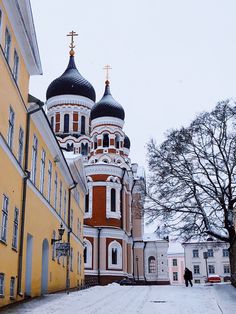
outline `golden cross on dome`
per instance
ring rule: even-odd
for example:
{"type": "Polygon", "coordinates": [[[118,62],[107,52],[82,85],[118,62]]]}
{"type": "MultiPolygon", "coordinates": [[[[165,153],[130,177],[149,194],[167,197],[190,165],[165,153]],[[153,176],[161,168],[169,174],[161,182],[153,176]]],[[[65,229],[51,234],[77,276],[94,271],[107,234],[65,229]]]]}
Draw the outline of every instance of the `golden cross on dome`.
{"type": "Polygon", "coordinates": [[[102,68],[106,71],[106,81],[109,81],[109,70],[111,70],[112,69],[110,65],[106,65],[102,68]]]}
{"type": "Polygon", "coordinates": [[[74,41],[74,36],[78,36],[78,34],[76,32],[72,31],[70,32],[68,32],[70,33],[66,35],[70,37],[71,37],[71,42],[69,46],[71,49],[70,54],[73,55],[74,53],[73,48],[75,48],[74,41]]]}

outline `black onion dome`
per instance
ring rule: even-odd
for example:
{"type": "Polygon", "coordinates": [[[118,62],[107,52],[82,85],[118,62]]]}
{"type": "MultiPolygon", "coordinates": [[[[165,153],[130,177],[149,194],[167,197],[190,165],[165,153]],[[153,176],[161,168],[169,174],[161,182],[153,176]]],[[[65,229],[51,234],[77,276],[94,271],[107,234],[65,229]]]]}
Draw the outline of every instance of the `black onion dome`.
{"type": "Polygon", "coordinates": [[[130,149],[130,145],[131,145],[129,137],[126,135],[125,134],[124,143],[124,147],[128,149],[130,149]]]}
{"type": "Polygon", "coordinates": [[[92,107],[91,114],[91,120],[101,117],[109,116],[112,117],[118,118],[122,120],[124,120],[125,116],[125,113],[123,108],[112,96],[110,90],[109,81],[106,81],[106,85],[104,94],[101,100],[92,107]]]}
{"type": "Polygon", "coordinates": [[[47,90],[46,96],[47,100],[55,96],[64,95],[77,95],[86,97],[90,99],[95,102],[96,96],[95,91],[92,85],[84,78],[82,76],[77,69],[75,64],[74,57],[72,54],[70,57],[69,63],[66,70],[65,71],[61,76],[53,81],[49,86],[47,90]]]}

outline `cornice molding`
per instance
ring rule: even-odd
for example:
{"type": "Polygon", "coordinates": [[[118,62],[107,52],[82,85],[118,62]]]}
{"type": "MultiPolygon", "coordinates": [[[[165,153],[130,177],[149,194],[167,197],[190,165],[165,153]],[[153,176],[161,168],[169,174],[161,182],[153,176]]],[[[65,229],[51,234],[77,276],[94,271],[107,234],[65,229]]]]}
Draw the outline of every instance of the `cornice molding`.
{"type": "Polygon", "coordinates": [[[46,103],[48,110],[54,106],[60,105],[64,105],[71,104],[79,106],[83,106],[89,109],[91,109],[94,104],[94,102],[88,98],[83,96],[73,95],[58,95],[60,96],[55,96],[47,100],[46,103]]]}

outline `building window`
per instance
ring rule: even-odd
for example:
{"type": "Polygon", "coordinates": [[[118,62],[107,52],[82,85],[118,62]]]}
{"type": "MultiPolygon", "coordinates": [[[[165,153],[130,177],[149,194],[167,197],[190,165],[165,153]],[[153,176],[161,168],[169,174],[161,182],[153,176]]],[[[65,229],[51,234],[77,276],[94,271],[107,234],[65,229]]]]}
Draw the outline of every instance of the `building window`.
{"type": "Polygon", "coordinates": [[[109,135],[107,134],[103,134],[103,147],[109,147],[109,135]]]}
{"type": "Polygon", "coordinates": [[[60,113],[56,113],[56,119],[55,128],[55,132],[59,132],[60,130],[60,113]]]}
{"type": "Polygon", "coordinates": [[[10,56],[11,40],[11,36],[7,28],[6,27],[5,34],[5,42],[4,53],[7,60],[9,63],[10,56]]]}
{"type": "MultiPolygon", "coordinates": [[[[56,254],[56,242],[53,242],[52,251],[52,260],[55,260],[56,254]]],[[[54,229],[53,232],[52,239],[56,239],[56,233],[54,229]]]]}
{"type": "Polygon", "coordinates": [[[73,249],[71,246],[70,253],[70,271],[73,271],[73,249]]]}
{"type": "Polygon", "coordinates": [[[15,296],[15,277],[11,277],[10,282],[10,298],[14,298],[15,296]]]}
{"type": "Polygon", "coordinates": [[[85,134],[85,116],[81,116],[81,134],[85,134]]]}
{"type": "Polygon", "coordinates": [[[64,216],[63,214],[64,218],[64,221],[66,221],[66,206],[67,198],[66,189],[64,192],[64,216]]]}
{"type": "Polygon", "coordinates": [[[98,143],[97,137],[95,134],[94,139],[94,149],[97,149],[98,143]]]}
{"type": "Polygon", "coordinates": [[[60,185],[59,196],[59,214],[61,217],[62,211],[62,181],[60,181],[60,185]]]}
{"type": "Polygon", "coordinates": [[[172,266],[177,266],[177,259],[172,259],[172,266]]]}
{"type": "Polygon", "coordinates": [[[115,146],[118,150],[120,147],[120,139],[119,135],[116,135],[115,138],[115,146]]]}
{"type": "Polygon", "coordinates": [[[54,131],[54,116],[52,116],[50,122],[52,130],[54,131]]]}
{"type": "Polygon", "coordinates": [[[173,281],[178,281],[178,272],[173,272],[173,281]]]}
{"type": "Polygon", "coordinates": [[[81,146],[81,153],[83,156],[87,156],[88,152],[88,143],[84,143],[86,144],[82,143],[81,146]]]}
{"type": "Polygon", "coordinates": [[[151,273],[156,273],[156,262],[155,257],[151,256],[148,258],[148,272],[151,273]]]}
{"type": "Polygon", "coordinates": [[[32,154],[32,158],[31,175],[31,179],[34,184],[35,184],[36,178],[37,162],[38,145],[38,140],[36,136],[34,135],[33,139],[32,154]]]}
{"type": "Polygon", "coordinates": [[[88,213],[89,211],[89,194],[90,193],[86,194],[85,199],[85,213],[88,213]]]}
{"type": "Polygon", "coordinates": [[[112,212],[116,212],[116,191],[113,187],[111,190],[111,210],[112,212]]]}
{"type": "Polygon", "coordinates": [[[15,207],[14,215],[13,230],[12,247],[16,249],[17,249],[18,239],[18,232],[19,216],[19,210],[15,207]]]}
{"type": "Polygon", "coordinates": [[[24,132],[22,128],[20,127],[19,131],[18,146],[18,161],[20,165],[22,165],[23,157],[23,150],[24,136],[24,132]]]}
{"type": "Polygon", "coordinates": [[[209,274],[215,274],[215,266],[213,265],[208,265],[209,274]]]}
{"type": "Polygon", "coordinates": [[[117,265],[117,248],[112,248],[112,265],[117,265]]]}
{"type": "Polygon", "coordinates": [[[69,133],[69,114],[65,114],[64,117],[64,133],[69,133]]]}
{"type": "Polygon", "coordinates": [[[18,80],[18,76],[19,62],[19,57],[15,49],[14,52],[14,57],[13,72],[13,76],[16,82],[18,80]]]}
{"type": "Polygon", "coordinates": [[[208,251],[208,257],[214,257],[214,254],[213,249],[208,249],[207,253],[208,251]]]}
{"type": "Polygon", "coordinates": [[[9,112],[8,129],[8,144],[10,148],[11,149],[12,149],[13,143],[14,127],[15,118],[15,114],[12,108],[10,106],[9,112]]]}
{"type": "Polygon", "coordinates": [[[51,193],[52,179],[52,163],[53,162],[49,161],[48,170],[48,200],[50,204],[51,193]]]}
{"type": "Polygon", "coordinates": [[[117,241],[114,241],[110,243],[108,247],[108,268],[113,269],[121,269],[122,267],[122,248],[121,244],[117,241]]]}
{"type": "Polygon", "coordinates": [[[84,239],[84,266],[87,268],[92,268],[92,245],[90,241],[86,239],[84,239]]]}
{"type": "Polygon", "coordinates": [[[195,278],[194,283],[199,284],[201,283],[200,279],[196,279],[195,278]]]}
{"type": "Polygon", "coordinates": [[[58,181],[58,177],[57,172],[55,172],[54,187],[54,207],[56,211],[57,203],[57,195],[58,181]]]}
{"type": "Polygon", "coordinates": [[[199,253],[198,249],[193,249],[192,253],[193,251],[193,256],[194,258],[199,257],[199,253]]]}
{"type": "Polygon", "coordinates": [[[7,238],[7,231],[8,215],[8,210],[9,200],[7,196],[3,195],[3,200],[2,211],[2,215],[1,232],[1,240],[5,242],[6,242],[7,238]]]}
{"type": "Polygon", "coordinates": [[[40,191],[43,195],[44,186],[45,172],[45,167],[46,153],[43,149],[42,151],[41,159],[40,172],[40,191]]]}
{"type": "Polygon", "coordinates": [[[4,296],[4,273],[0,273],[0,296],[4,296]]]}
{"type": "Polygon", "coordinates": [[[230,267],[231,266],[227,265],[222,266],[224,267],[224,274],[229,274],[230,272],[230,267]]]}
{"type": "Polygon", "coordinates": [[[194,274],[200,274],[200,266],[198,265],[194,265],[194,269],[192,270],[194,270],[194,274]]]}
{"type": "Polygon", "coordinates": [[[223,253],[223,257],[229,257],[229,250],[227,249],[223,249],[222,252],[223,253]]]}

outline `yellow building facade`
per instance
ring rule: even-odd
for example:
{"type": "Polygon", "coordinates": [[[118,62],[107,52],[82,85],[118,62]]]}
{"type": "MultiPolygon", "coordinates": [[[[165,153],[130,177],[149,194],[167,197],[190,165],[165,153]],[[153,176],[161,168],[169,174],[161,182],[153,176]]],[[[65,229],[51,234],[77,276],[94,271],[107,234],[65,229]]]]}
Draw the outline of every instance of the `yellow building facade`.
{"type": "Polygon", "coordinates": [[[57,291],[80,286],[84,281],[83,258],[83,223],[85,196],[87,189],[81,157],[66,161],[56,139],[43,109],[43,103],[28,94],[30,76],[42,73],[30,4],[29,0],[14,1],[0,0],[0,131],[0,307],[21,300],[27,297],[34,297],[49,292],[57,291]],[[64,242],[70,245],[69,251],[59,252],[68,256],[59,256],[57,248],[64,242]],[[62,237],[59,236],[59,229],[64,232],[62,237]]]}

